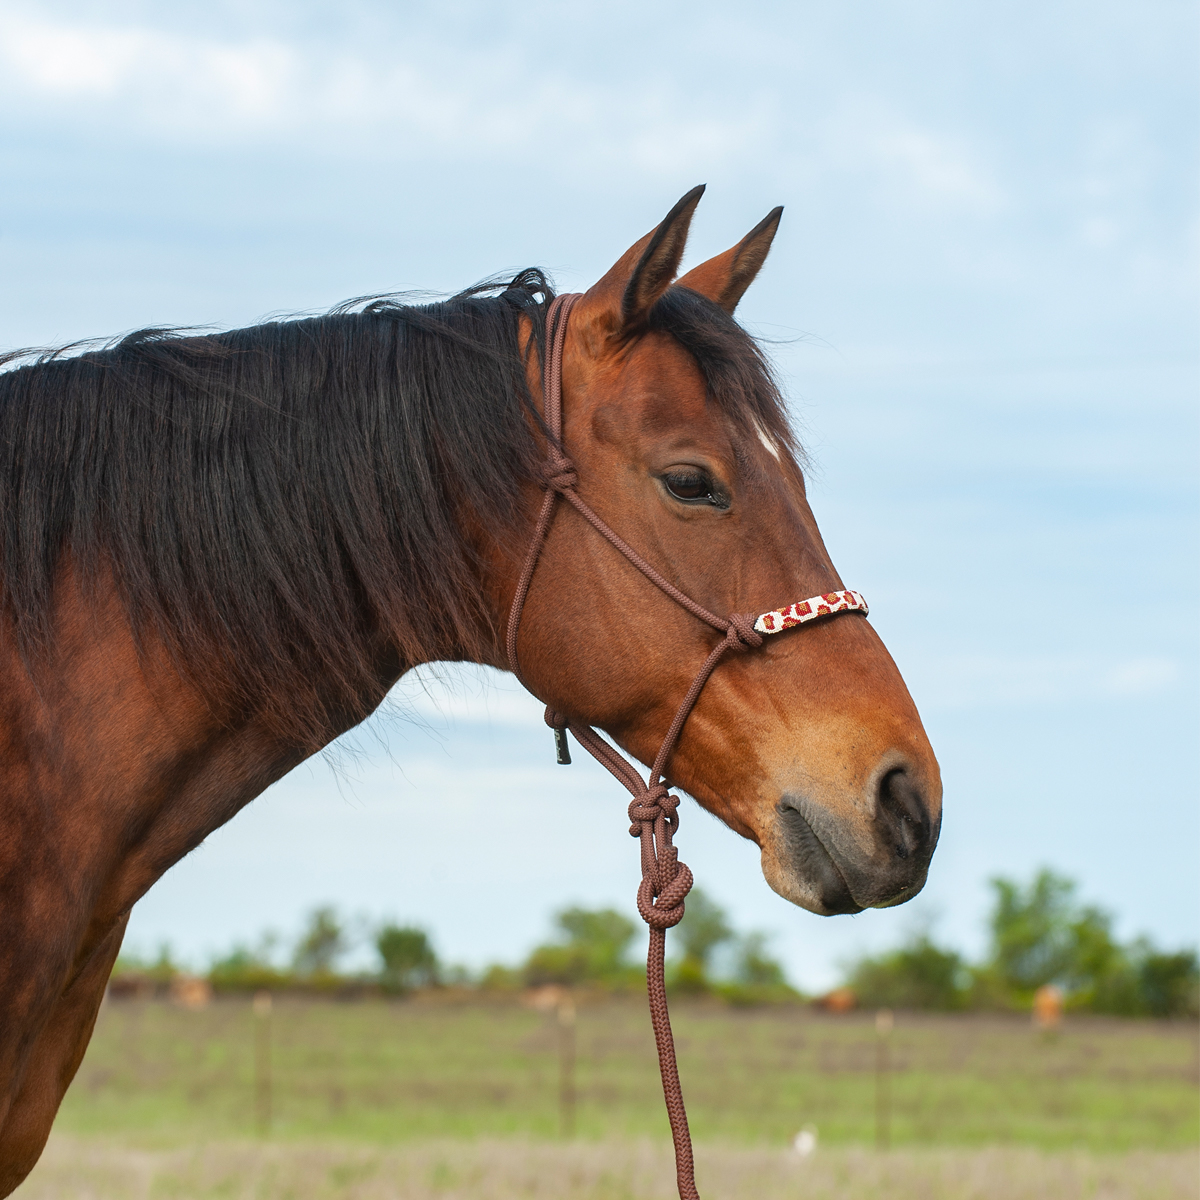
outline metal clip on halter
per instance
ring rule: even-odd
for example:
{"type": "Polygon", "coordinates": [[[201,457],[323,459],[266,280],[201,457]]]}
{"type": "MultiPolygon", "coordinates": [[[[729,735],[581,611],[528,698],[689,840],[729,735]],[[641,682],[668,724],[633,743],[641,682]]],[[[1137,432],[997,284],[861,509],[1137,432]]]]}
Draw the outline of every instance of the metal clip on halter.
{"type": "Polygon", "coordinates": [[[554,734],[557,762],[560,765],[570,765],[572,761],[570,754],[569,743],[566,729],[555,729],[554,734]]]}
{"type": "Polygon", "coordinates": [[[567,718],[555,712],[548,706],[545,713],[545,721],[552,729],[554,736],[557,764],[562,765],[571,765],[572,760],[570,753],[569,741],[567,733],[567,718]]]}

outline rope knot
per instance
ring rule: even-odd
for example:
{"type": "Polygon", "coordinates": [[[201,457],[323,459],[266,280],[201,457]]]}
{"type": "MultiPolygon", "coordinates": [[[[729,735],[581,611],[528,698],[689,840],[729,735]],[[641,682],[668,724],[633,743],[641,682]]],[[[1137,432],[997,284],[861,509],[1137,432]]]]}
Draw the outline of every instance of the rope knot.
{"type": "Polygon", "coordinates": [[[572,460],[556,448],[552,448],[549,457],[540,467],[539,476],[543,486],[558,492],[562,492],[574,489],[578,482],[578,475],[572,460]]]}
{"type": "Polygon", "coordinates": [[[673,831],[679,821],[676,815],[680,799],[670,793],[667,785],[661,781],[651,788],[642,796],[636,798],[628,805],[628,814],[631,822],[630,833],[632,837],[640,837],[645,826],[653,826],[660,816],[664,818],[673,831]]]}
{"type": "Polygon", "coordinates": [[[729,624],[726,633],[726,640],[731,650],[743,652],[760,647],[763,642],[763,637],[754,628],[755,617],[747,614],[735,613],[728,618],[729,624]]]}
{"type": "Polygon", "coordinates": [[[656,898],[652,882],[644,877],[639,887],[637,897],[638,910],[644,921],[651,927],[664,930],[677,925],[684,915],[685,909],[684,901],[693,884],[693,874],[685,863],[678,862],[674,878],[661,889],[656,898]]]}
{"type": "Polygon", "coordinates": [[[654,797],[654,801],[669,824],[676,820],[676,815],[680,802],[679,797],[670,793],[668,786],[665,782],[658,782],[650,791],[650,795],[654,797]]]}
{"type": "Polygon", "coordinates": [[[557,730],[565,730],[568,726],[568,718],[564,715],[555,711],[548,705],[545,710],[544,717],[545,723],[551,728],[557,730]]]}

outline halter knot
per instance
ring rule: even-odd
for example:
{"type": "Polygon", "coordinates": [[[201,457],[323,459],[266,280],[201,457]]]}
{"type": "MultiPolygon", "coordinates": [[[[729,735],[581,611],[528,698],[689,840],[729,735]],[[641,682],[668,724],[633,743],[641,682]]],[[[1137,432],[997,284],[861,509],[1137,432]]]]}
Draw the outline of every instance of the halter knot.
{"type": "Polygon", "coordinates": [[[684,915],[685,909],[684,901],[693,884],[693,875],[686,863],[678,862],[674,878],[663,887],[656,898],[651,880],[644,878],[638,888],[637,903],[639,912],[645,922],[653,928],[663,930],[677,925],[684,915]]]}
{"type": "Polygon", "coordinates": [[[763,636],[754,629],[755,616],[739,613],[730,614],[728,619],[729,623],[726,633],[726,640],[731,650],[743,652],[760,647],[763,643],[763,636]]]}
{"type": "Polygon", "coordinates": [[[574,489],[578,482],[578,475],[574,464],[571,459],[556,448],[552,448],[549,456],[541,465],[539,473],[540,480],[544,486],[560,493],[574,489]]]}
{"type": "Polygon", "coordinates": [[[544,720],[547,726],[556,730],[565,730],[568,726],[568,718],[564,715],[547,706],[544,715],[544,720]]]}
{"type": "Polygon", "coordinates": [[[663,817],[673,832],[678,823],[677,811],[680,799],[670,793],[667,785],[661,781],[651,788],[643,795],[634,799],[628,806],[628,814],[631,822],[630,833],[632,837],[640,837],[645,827],[653,825],[659,817],[663,817]]]}

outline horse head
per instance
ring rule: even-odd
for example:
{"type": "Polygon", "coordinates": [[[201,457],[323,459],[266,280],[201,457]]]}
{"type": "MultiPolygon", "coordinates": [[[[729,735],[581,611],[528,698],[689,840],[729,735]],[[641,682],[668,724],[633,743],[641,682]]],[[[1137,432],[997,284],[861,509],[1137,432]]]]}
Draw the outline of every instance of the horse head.
{"type": "MultiPolygon", "coordinates": [[[[563,353],[563,447],[576,466],[579,496],[675,586],[715,614],[758,614],[843,588],[809,507],[800,459],[778,391],[758,347],[732,317],[734,308],[766,259],[782,210],[777,208],[736,246],[677,278],[690,221],[703,188],[684,197],[658,227],[635,244],[573,307],[563,353]]],[[[898,669],[866,617],[853,611],[787,630],[751,653],[727,657],[706,685],[666,768],[667,779],[761,849],[764,876],[776,892],[815,913],[832,914],[902,903],[922,888],[940,828],[941,785],[938,765],[898,669]]],[[[623,749],[647,763],[652,761],[691,679],[720,636],[654,587],[572,509],[561,504],[543,549],[520,632],[520,660],[526,680],[556,710],[605,730],[623,749]]]]}

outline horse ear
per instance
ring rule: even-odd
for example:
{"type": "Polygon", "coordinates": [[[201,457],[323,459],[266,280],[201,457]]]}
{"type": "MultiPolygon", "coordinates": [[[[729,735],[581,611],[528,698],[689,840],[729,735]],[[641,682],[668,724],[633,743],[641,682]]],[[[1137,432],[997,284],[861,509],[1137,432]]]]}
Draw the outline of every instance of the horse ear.
{"type": "Polygon", "coordinates": [[[678,281],[678,286],[686,287],[707,297],[731,314],[764,263],[778,227],[783,209],[778,205],[744,239],[731,249],[695,267],[678,281]]]}
{"type": "Polygon", "coordinates": [[[644,322],[649,310],[674,280],[683,254],[693,213],[706,187],[700,184],[682,197],[657,227],[632,246],[605,275],[586,294],[587,307],[594,309],[609,333],[619,336],[636,328],[644,322]]]}

